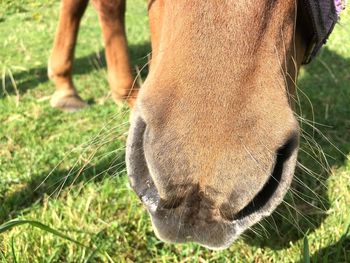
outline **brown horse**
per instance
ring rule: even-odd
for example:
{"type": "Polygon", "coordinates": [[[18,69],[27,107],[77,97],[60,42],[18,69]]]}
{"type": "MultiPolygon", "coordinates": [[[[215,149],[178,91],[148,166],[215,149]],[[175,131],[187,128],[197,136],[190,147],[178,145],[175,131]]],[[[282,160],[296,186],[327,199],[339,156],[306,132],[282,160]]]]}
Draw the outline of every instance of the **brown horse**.
{"type": "MultiPolygon", "coordinates": [[[[88,4],[88,0],[62,0],[61,5],[59,21],[55,37],[53,49],[49,61],[48,70],[48,74],[55,84],[56,90],[51,99],[51,105],[57,108],[69,111],[79,110],[87,105],[78,94],[74,86],[72,78],[72,68],[75,48],[80,21],[88,4]]],[[[108,78],[111,89],[112,98],[117,102],[126,99],[131,107],[136,98],[138,88],[135,84],[133,76],[130,69],[124,23],[125,7],[125,1],[99,0],[93,0],[93,3],[98,13],[100,22],[102,29],[105,46],[105,50],[108,69],[108,78]]]]}
{"type": "MultiPolygon", "coordinates": [[[[265,0],[255,1],[233,0],[220,1],[180,0],[148,0],[148,6],[151,31],[152,57],[149,74],[136,100],[127,144],[126,161],[131,184],[151,215],[153,226],[158,237],[163,240],[173,242],[193,241],[210,248],[226,248],[244,231],[272,212],[282,200],[292,181],[298,152],[299,129],[292,110],[298,70],[306,54],[307,41],[303,35],[304,24],[300,23],[297,0],[265,0]]],[[[81,108],[84,104],[74,88],[71,77],[72,58],[80,19],[87,5],[87,0],[63,0],[59,25],[50,62],[50,73],[57,87],[52,102],[53,106],[69,109],[81,108]]],[[[95,0],[105,40],[109,77],[113,95],[116,99],[125,98],[134,93],[131,89],[133,80],[128,61],[124,25],[125,0],[95,0]]]]}

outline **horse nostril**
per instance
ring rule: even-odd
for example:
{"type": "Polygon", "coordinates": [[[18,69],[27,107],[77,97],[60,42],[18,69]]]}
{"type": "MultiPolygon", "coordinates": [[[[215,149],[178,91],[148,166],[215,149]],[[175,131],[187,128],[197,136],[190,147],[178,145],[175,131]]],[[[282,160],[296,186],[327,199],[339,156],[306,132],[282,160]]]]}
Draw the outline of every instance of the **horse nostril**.
{"type": "Polygon", "coordinates": [[[222,218],[229,221],[234,221],[232,220],[236,219],[236,214],[232,206],[231,207],[228,203],[224,203],[220,208],[220,214],[222,218]]]}
{"type": "Polygon", "coordinates": [[[273,198],[276,191],[281,182],[285,180],[292,180],[286,175],[289,174],[291,178],[294,174],[289,171],[294,170],[294,166],[286,165],[298,146],[298,133],[293,133],[288,139],[286,143],[276,151],[276,159],[274,168],[271,175],[269,179],[264,186],[257,194],[242,210],[235,214],[229,203],[224,203],[220,208],[221,216],[228,220],[241,219],[261,209],[273,198]],[[286,168],[284,167],[289,166],[286,168]]]}

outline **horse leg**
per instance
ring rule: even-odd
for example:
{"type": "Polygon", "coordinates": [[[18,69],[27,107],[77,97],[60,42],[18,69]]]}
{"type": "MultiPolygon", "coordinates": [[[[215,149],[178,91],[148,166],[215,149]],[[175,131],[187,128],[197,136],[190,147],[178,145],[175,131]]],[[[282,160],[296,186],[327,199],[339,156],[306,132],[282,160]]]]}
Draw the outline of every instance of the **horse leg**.
{"type": "Polygon", "coordinates": [[[125,16],[126,0],[117,0],[113,1],[109,0],[94,0],[93,3],[98,13],[104,40],[106,57],[108,72],[108,78],[111,89],[112,97],[116,102],[126,99],[130,106],[132,107],[136,98],[138,89],[133,76],[129,62],[125,29],[125,16]]]}
{"type": "Polygon", "coordinates": [[[54,107],[69,111],[73,111],[78,110],[86,106],[86,104],[79,96],[74,86],[72,78],[72,67],[74,56],[74,52],[80,21],[88,4],[88,0],[62,0],[61,4],[59,20],[54,42],[53,48],[48,65],[48,74],[50,79],[54,82],[56,89],[51,100],[51,106],[54,107]]]}

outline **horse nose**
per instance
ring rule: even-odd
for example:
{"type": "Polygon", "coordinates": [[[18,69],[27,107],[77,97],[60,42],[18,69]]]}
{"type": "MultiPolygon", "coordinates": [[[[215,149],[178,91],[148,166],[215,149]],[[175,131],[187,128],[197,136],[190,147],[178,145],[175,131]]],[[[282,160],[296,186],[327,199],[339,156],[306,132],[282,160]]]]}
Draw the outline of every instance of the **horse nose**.
{"type": "Polygon", "coordinates": [[[222,218],[229,221],[241,219],[248,216],[253,213],[260,210],[264,210],[269,209],[265,206],[273,199],[276,198],[276,194],[277,188],[281,185],[289,185],[291,181],[294,173],[290,171],[294,169],[294,165],[296,156],[296,152],[298,147],[299,137],[298,132],[293,132],[288,138],[283,146],[280,147],[276,152],[275,162],[274,167],[269,178],[263,187],[255,196],[243,209],[237,210],[236,201],[236,197],[229,198],[230,202],[223,203],[220,207],[220,214],[222,218]]]}

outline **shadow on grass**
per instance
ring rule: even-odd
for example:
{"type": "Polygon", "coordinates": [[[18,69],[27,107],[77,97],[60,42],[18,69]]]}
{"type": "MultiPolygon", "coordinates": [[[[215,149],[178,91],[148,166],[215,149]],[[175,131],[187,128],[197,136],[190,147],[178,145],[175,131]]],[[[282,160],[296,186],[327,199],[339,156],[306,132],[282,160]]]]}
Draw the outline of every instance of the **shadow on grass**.
{"type": "Polygon", "coordinates": [[[293,242],[303,238],[306,233],[310,233],[319,227],[327,216],[327,211],[331,205],[327,195],[327,180],[331,174],[330,167],[339,167],[345,164],[346,155],[350,152],[350,92],[349,88],[350,82],[350,61],[325,48],[322,53],[313,63],[304,67],[304,73],[299,80],[301,108],[297,113],[305,119],[313,120],[312,107],[314,112],[314,120],[316,124],[304,120],[300,122],[303,135],[301,139],[299,155],[299,164],[292,185],[292,189],[288,193],[283,202],[272,215],[262,222],[261,225],[248,232],[245,241],[249,244],[260,247],[269,247],[275,249],[282,249],[288,247],[293,242]],[[306,94],[314,106],[311,106],[309,100],[302,93],[306,94]],[[260,233],[262,237],[256,236],[256,231],[260,233]]]}
{"type": "MultiPolygon", "coordinates": [[[[333,244],[323,248],[317,251],[312,255],[309,255],[310,261],[310,262],[314,263],[321,262],[329,262],[344,263],[348,263],[350,260],[350,238],[349,234],[350,228],[350,217],[349,217],[346,228],[345,232],[342,236],[337,242],[333,244]]],[[[301,263],[306,262],[304,258],[299,261],[299,263],[301,263]]]]}
{"type": "MultiPolygon", "coordinates": [[[[310,256],[311,262],[329,262],[344,263],[348,263],[350,260],[350,236],[343,236],[345,237],[341,238],[338,242],[327,247],[321,249],[314,254],[310,256]]],[[[302,260],[300,263],[303,262],[302,260]]]]}
{"type": "MultiPolygon", "coordinates": [[[[43,198],[46,196],[52,196],[54,199],[61,190],[75,185],[84,184],[88,182],[97,182],[101,181],[106,177],[117,176],[125,170],[124,153],[117,156],[113,154],[109,154],[108,157],[102,159],[95,165],[88,166],[80,172],[79,170],[84,165],[76,166],[72,173],[69,169],[60,170],[59,168],[47,171],[39,175],[34,177],[31,181],[27,182],[25,187],[20,190],[13,193],[3,200],[0,195],[0,200],[1,204],[0,209],[0,225],[5,222],[16,217],[21,214],[25,214],[27,209],[31,208],[35,205],[42,205],[43,198]]],[[[109,149],[110,153],[114,151],[109,149]]]]}
{"type": "MultiPolygon", "coordinates": [[[[16,73],[13,73],[13,79],[15,80],[17,88],[19,95],[25,94],[28,90],[35,89],[39,85],[48,81],[47,70],[46,64],[44,67],[38,67],[16,73]]],[[[101,68],[106,68],[106,62],[104,54],[104,50],[100,50],[99,52],[91,54],[87,56],[75,59],[73,69],[73,80],[75,75],[80,75],[87,74],[93,71],[97,70],[101,68]]],[[[141,69],[147,62],[147,55],[150,51],[150,43],[145,43],[140,45],[130,45],[129,50],[131,62],[133,68],[137,67],[141,69]]],[[[17,93],[11,80],[10,76],[7,71],[6,77],[1,76],[0,81],[2,88],[0,92],[0,99],[5,97],[8,93],[9,95],[17,93]],[[5,84],[3,87],[3,82],[5,84]]],[[[143,70],[141,75],[144,77],[147,75],[147,69],[143,70]]],[[[54,89],[54,87],[52,83],[52,93],[54,89]]]]}

